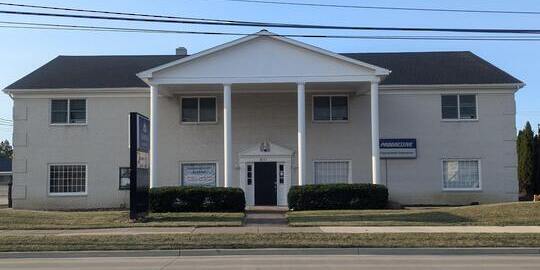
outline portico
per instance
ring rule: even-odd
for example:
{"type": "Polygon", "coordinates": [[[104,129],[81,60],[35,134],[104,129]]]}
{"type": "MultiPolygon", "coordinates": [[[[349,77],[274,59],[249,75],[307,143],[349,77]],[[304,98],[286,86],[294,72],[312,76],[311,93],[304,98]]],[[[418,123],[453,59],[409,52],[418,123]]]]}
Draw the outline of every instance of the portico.
{"type": "MultiPolygon", "coordinates": [[[[160,164],[163,158],[159,132],[164,115],[160,109],[161,104],[182,96],[205,96],[222,97],[221,108],[217,113],[222,117],[223,150],[222,159],[222,181],[216,182],[225,187],[241,186],[248,195],[248,203],[254,204],[253,197],[249,198],[255,191],[249,191],[247,175],[249,165],[254,170],[256,161],[276,162],[276,182],[280,181],[279,176],[282,172],[283,191],[277,188],[277,201],[280,206],[286,204],[286,193],[290,185],[311,183],[307,178],[309,165],[307,144],[310,136],[306,130],[306,122],[317,123],[308,114],[311,110],[305,106],[312,96],[338,93],[351,99],[360,96],[369,96],[369,105],[371,137],[371,153],[364,153],[371,156],[371,181],[376,184],[381,183],[379,153],[379,81],[391,72],[382,68],[336,54],[301,42],[278,36],[266,31],[262,31],[257,33],[137,74],[150,86],[151,156],[151,187],[160,185],[160,164]],[[270,135],[264,140],[243,149],[235,149],[235,126],[242,125],[233,121],[234,111],[240,108],[233,102],[235,95],[245,97],[251,95],[259,97],[266,94],[274,96],[279,95],[296,98],[296,132],[297,136],[295,145],[282,146],[274,143],[270,135]],[[266,145],[270,147],[269,152],[264,152],[259,145],[266,145]],[[293,184],[293,172],[297,181],[293,184]]],[[[253,108],[249,113],[257,114],[258,108],[253,108]]],[[[275,115],[280,114],[280,109],[276,108],[275,115]]],[[[264,122],[255,125],[265,126],[264,122]]]]}

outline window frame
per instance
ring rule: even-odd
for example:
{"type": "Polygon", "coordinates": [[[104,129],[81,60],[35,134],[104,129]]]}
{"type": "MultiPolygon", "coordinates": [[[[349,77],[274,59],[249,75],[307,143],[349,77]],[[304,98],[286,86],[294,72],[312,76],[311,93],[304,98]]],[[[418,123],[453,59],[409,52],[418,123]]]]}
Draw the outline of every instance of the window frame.
{"type": "Polygon", "coordinates": [[[87,196],[88,194],[88,167],[86,163],[48,163],[47,166],[47,186],[46,184],[47,192],[48,196],[53,197],[62,197],[87,196]],[[50,192],[50,188],[51,180],[50,174],[51,166],[84,166],[85,168],[85,191],[83,192],[50,192]]]}
{"type": "Polygon", "coordinates": [[[440,95],[440,116],[442,121],[445,122],[471,122],[478,121],[479,119],[478,95],[475,93],[444,93],[440,95]],[[466,118],[462,119],[461,116],[460,100],[460,96],[466,96],[469,95],[474,96],[475,100],[475,103],[476,117],[471,119],[470,118],[466,118]],[[442,107],[442,96],[456,96],[457,98],[457,118],[443,118],[442,107]]]}
{"type": "Polygon", "coordinates": [[[54,97],[56,98],[51,98],[49,101],[49,124],[52,126],[82,126],[87,125],[88,121],[88,103],[87,98],[83,97],[57,97],[59,98],[54,97]],[[67,111],[66,122],[64,123],[53,123],[52,121],[52,117],[53,107],[52,109],[53,100],[67,100],[67,111]],[[71,104],[71,100],[84,100],[85,104],[85,121],[80,123],[71,123],[71,110],[70,112],[71,104]]]}
{"type": "Polygon", "coordinates": [[[218,100],[217,96],[182,96],[180,99],[180,122],[181,124],[190,125],[198,125],[213,124],[217,124],[218,122],[218,100]],[[215,101],[215,121],[207,121],[201,122],[200,119],[200,99],[202,98],[213,98],[215,101]],[[189,122],[183,121],[183,100],[186,99],[197,99],[197,121],[195,122],[189,122]]]}
{"type": "Polygon", "coordinates": [[[316,170],[315,164],[319,162],[347,162],[348,164],[348,177],[347,182],[348,184],[352,184],[352,160],[344,159],[317,159],[312,161],[313,166],[312,167],[312,174],[313,184],[318,184],[315,182],[315,178],[316,170]]]}
{"type": "Polygon", "coordinates": [[[350,100],[349,95],[345,94],[314,94],[316,95],[312,95],[311,111],[313,112],[311,114],[312,118],[312,122],[317,123],[348,123],[350,120],[350,100]],[[347,120],[332,120],[332,97],[346,97],[347,103],[347,120]],[[315,98],[317,97],[329,97],[330,112],[329,113],[329,120],[316,120],[315,117],[315,98]]]}
{"type": "MultiPolygon", "coordinates": [[[[482,170],[481,159],[479,158],[445,158],[441,159],[441,183],[442,191],[457,192],[477,192],[482,191],[482,170]],[[476,161],[478,165],[478,188],[446,188],[444,178],[445,178],[444,173],[445,175],[444,168],[444,162],[446,161],[451,161],[455,162],[464,161],[476,161]]],[[[458,166],[458,171],[459,169],[459,164],[458,166]]]]}
{"type": "MultiPolygon", "coordinates": [[[[184,185],[183,165],[188,164],[215,164],[216,172],[215,180],[215,184],[214,187],[219,187],[219,163],[216,161],[182,161],[184,162],[180,162],[179,173],[179,185],[183,187],[187,185],[184,185]]],[[[192,186],[188,186],[186,187],[190,187],[192,186]]]]}

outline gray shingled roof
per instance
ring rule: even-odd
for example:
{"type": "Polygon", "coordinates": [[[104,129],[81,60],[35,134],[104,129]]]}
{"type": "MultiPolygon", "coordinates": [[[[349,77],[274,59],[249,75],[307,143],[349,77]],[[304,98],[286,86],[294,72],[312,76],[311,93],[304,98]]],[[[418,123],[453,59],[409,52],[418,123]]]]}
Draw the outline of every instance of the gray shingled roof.
{"type": "Polygon", "coordinates": [[[12,160],[10,159],[4,158],[0,158],[0,172],[11,172],[12,170],[12,160]]]}
{"type": "MultiPolygon", "coordinates": [[[[393,72],[381,83],[385,85],[418,85],[441,84],[495,84],[522,83],[519,80],[470,52],[413,52],[409,53],[346,53],[342,55],[391,70],[393,72]]],[[[105,88],[128,87],[147,87],[147,85],[137,77],[136,73],[176,60],[185,56],[171,55],[139,55],[137,56],[60,56],[41,67],[7,87],[7,89],[73,88],[105,88]]]]}

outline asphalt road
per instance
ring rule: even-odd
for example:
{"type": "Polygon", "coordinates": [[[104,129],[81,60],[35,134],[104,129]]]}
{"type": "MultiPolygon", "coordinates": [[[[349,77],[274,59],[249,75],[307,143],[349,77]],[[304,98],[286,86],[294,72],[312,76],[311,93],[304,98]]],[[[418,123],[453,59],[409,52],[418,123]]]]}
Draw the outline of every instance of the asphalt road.
{"type": "Polygon", "coordinates": [[[383,255],[374,256],[368,255],[334,255],[322,256],[221,256],[199,257],[150,257],[128,258],[95,258],[43,259],[0,259],[0,269],[49,269],[53,270],[72,269],[194,269],[306,269],[314,270],[321,269],[401,269],[457,269],[461,270],[490,269],[539,269],[540,263],[540,255],[499,255],[495,256],[475,255],[423,256],[403,255],[405,256],[383,255]]]}

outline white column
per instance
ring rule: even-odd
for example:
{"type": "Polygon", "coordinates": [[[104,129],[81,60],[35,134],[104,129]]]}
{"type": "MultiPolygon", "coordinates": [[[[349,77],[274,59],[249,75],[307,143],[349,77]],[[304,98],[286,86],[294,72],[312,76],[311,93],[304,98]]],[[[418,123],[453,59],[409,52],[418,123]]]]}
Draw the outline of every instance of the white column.
{"type": "Polygon", "coordinates": [[[158,118],[159,120],[158,113],[158,86],[150,86],[150,97],[151,101],[150,106],[150,188],[157,187],[157,167],[158,151],[157,146],[158,138],[158,118]]]}
{"type": "Polygon", "coordinates": [[[371,82],[371,91],[370,95],[371,99],[371,128],[372,150],[372,184],[382,184],[381,178],[380,165],[379,140],[379,86],[378,82],[371,82]]]}
{"type": "Polygon", "coordinates": [[[297,100],[298,132],[298,185],[302,186],[305,184],[306,170],[306,156],[305,121],[305,83],[297,83],[297,100]]]}
{"type": "Polygon", "coordinates": [[[231,183],[232,179],[233,166],[232,149],[232,138],[231,115],[231,84],[224,84],[224,104],[223,108],[224,122],[224,187],[229,187],[231,183]]]}

